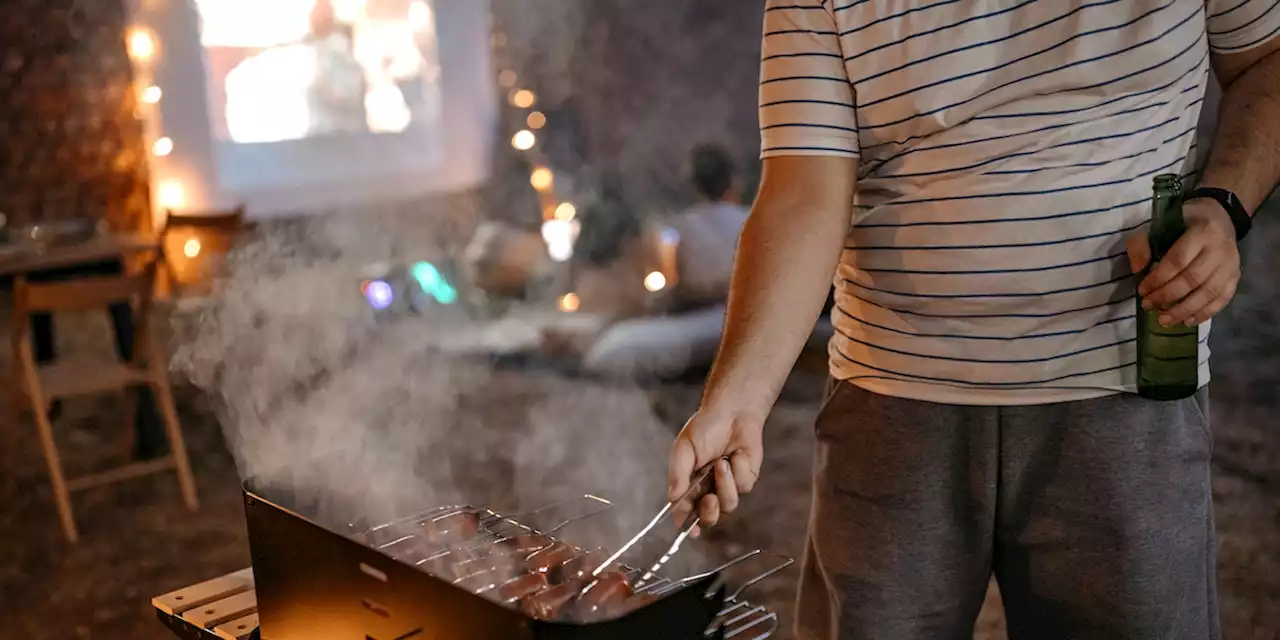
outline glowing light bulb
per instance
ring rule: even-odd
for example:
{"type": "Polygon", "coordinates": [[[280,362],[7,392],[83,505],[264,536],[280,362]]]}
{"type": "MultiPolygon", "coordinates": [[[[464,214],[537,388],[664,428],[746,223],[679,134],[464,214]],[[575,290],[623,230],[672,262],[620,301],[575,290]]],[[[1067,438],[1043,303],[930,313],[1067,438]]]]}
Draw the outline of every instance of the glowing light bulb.
{"type": "Polygon", "coordinates": [[[130,57],[137,61],[146,61],[151,59],[156,53],[156,42],[154,37],[149,30],[139,27],[132,28],[127,37],[127,46],[130,57]]]}
{"type": "Polygon", "coordinates": [[[532,149],[536,143],[536,136],[530,130],[521,130],[514,135],[512,139],[512,145],[516,150],[525,151],[532,149]]]}
{"type": "Polygon", "coordinates": [[[194,238],[191,238],[184,243],[183,249],[183,253],[187,258],[192,259],[198,256],[202,250],[202,246],[199,240],[194,238]]]}
{"type": "Polygon", "coordinates": [[[551,170],[545,167],[538,167],[532,172],[530,180],[532,186],[539,191],[547,191],[554,185],[554,176],[551,170]]]}
{"type": "Polygon", "coordinates": [[[507,69],[509,70],[504,70],[499,73],[498,80],[499,85],[505,88],[510,88],[514,87],[518,79],[517,75],[514,71],[507,69]]]}
{"type": "Polygon", "coordinates": [[[567,222],[573,220],[576,216],[576,207],[571,203],[565,202],[557,206],[553,215],[555,220],[567,222]]]}
{"type": "Polygon", "coordinates": [[[644,280],[645,289],[651,292],[657,292],[663,290],[666,286],[667,283],[666,278],[661,272],[655,271],[647,275],[644,280]]]}
{"type": "Polygon", "coordinates": [[[185,190],[183,184],[176,180],[168,180],[160,183],[156,195],[158,205],[163,209],[176,209],[185,206],[185,190]]]}
{"type": "Polygon", "coordinates": [[[530,129],[537,130],[543,128],[547,122],[546,116],[542,112],[536,111],[529,114],[526,121],[527,124],[530,129]]]}
{"type": "Polygon", "coordinates": [[[577,294],[571,292],[563,295],[559,300],[558,306],[560,310],[567,312],[576,312],[580,307],[580,300],[577,294]]]}
{"type": "Polygon", "coordinates": [[[552,219],[544,222],[541,229],[541,235],[547,247],[548,255],[554,262],[564,262],[572,258],[575,244],[580,232],[580,224],[575,221],[565,221],[552,219]]]}
{"type": "Polygon", "coordinates": [[[152,151],[155,156],[163,157],[169,155],[173,150],[174,145],[172,139],[168,137],[162,137],[153,142],[152,151]]]}
{"type": "Polygon", "coordinates": [[[524,109],[532,107],[536,101],[536,95],[531,91],[522,89],[512,94],[511,101],[514,106],[524,109]]]}
{"type": "Polygon", "coordinates": [[[160,87],[153,85],[144,89],[141,94],[141,102],[148,104],[156,104],[161,100],[163,93],[160,87]]]}

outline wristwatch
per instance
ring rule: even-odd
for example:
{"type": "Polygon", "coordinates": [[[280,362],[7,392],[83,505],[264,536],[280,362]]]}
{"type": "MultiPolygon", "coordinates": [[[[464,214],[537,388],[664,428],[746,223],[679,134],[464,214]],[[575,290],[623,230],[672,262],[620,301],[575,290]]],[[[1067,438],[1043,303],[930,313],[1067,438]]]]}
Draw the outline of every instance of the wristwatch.
{"type": "Polygon", "coordinates": [[[1248,212],[1233,192],[1219,188],[1205,187],[1192,190],[1184,197],[1184,201],[1205,198],[1211,199],[1218,203],[1228,214],[1235,230],[1238,242],[1244,238],[1250,230],[1252,225],[1252,219],[1248,212]]]}

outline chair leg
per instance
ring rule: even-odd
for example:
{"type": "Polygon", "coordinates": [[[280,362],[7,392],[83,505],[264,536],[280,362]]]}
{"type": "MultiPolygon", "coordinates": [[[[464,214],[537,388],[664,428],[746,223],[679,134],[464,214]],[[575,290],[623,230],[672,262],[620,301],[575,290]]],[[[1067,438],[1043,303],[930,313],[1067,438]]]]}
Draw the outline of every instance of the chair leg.
{"type": "Polygon", "coordinates": [[[78,543],[78,531],[75,523],[70,500],[70,496],[56,444],[51,423],[45,410],[46,403],[39,391],[32,391],[30,395],[32,409],[35,419],[43,452],[48,468],[56,505],[64,534],[70,543],[78,543]]]}
{"type": "Polygon", "coordinates": [[[199,507],[194,477],[190,467],[188,455],[170,388],[167,381],[163,377],[152,381],[152,386],[156,394],[175,465],[179,483],[185,504],[191,511],[199,507]]]}

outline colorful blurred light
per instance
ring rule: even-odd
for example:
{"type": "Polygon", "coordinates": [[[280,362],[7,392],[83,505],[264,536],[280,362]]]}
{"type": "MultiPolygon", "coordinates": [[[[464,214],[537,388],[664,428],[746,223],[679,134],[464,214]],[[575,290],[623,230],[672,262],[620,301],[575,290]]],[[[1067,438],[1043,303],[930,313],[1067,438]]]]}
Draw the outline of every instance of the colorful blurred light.
{"type": "Polygon", "coordinates": [[[517,107],[522,109],[532,107],[536,101],[536,95],[531,91],[522,89],[513,93],[511,99],[512,104],[517,107]]]}
{"type": "Polygon", "coordinates": [[[154,141],[152,148],[152,151],[154,155],[159,157],[168,156],[173,150],[174,145],[172,139],[168,137],[162,137],[154,141]]]}
{"type": "Polygon", "coordinates": [[[134,27],[128,32],[127,39],[127,47],[129,56],[137,61],[146,61],[151,59],[155,55],[156,49],[156,42],[153,35],[149,30],[139,27],[134,27]]]}
{"type": "Polygon", "coordinates": [[[442,304],[451,304],[457,301],[458,295],[456,288],[452,286],[432,263],[426,262],[417,262],[411,269],[410,275],[418,284],[424,293],[430,295],[442,304]]]}
{"type": "Polygon", "coordinates": [[[651,292],[658,292],[666,288],[667,282],[666,278],[661,272],[655,271],[648,274],[644,280],[645,289],[651,292]]]}
{"type": "Polygon", "coordinates": [[[153,85],[145,88],[141,94],[141,102],[148,104],[156,104],[161,100],[163,93],[160,87],[153,85]]]}
{"type": "Polygon", "coordinates": [[[373,280],[362,283],[362,291],[369,303],[376,309],[381,310],[389,308],[394,301],[394,293],[390,284],[382,280],[373,280]]]}
{"type": "Polygon", "coordinates": [[[505,88],[510,88],[514,87],[518,79],[517,73],[509,69],[501,71],[498,77],[498,81],[499,85],[505,88]]]}
{"type": "Polygon", "coordinates": [[[161,183],[157,189],[157,202],[161,209],[177,209],[185,206],[186,201],[185,196],[185,188],[181,182],[174,180],[168,180],[161,183]]]}
{"type": "Polygon", "coordinates": [[[563,295],[559,300],[559,309],[566,312],[576,312],[580,307],[580,300],[577,294],[571,292],[563,295]]]}
{"type": "Polygon", "coordinates": [[[534,111],[527,116],[526,123],[530,129],[537,130],[546,126],[547,120],[546,115],[539,111],[534,111]]]}
{"type": "Polygon", "coordinates": [[[530,130],[521,130],[514,135],[512,139],[512,147],[521,151],[527,151],[533,148],[536,143],[536,136],[530,130]]]}
{"type": "Polygon", "coordinates": [[[572,258],[576,241],[580,231],[580,224],[576,221],[570,221],[551,219],[544,222],[541,229],[541,234],[548,251],[548,255],[554,262],[565,262],[572,258]]]}
{"type": "Polygon", "coordinates": [[[575,207],[572,203],[564,202],[557,206],[553,214],[554,219],[559,221],[566,222],[574,220],[577,212],[575,207]]]}
{"type": "Polygon", "coordinates": [[[538,167],[532,172],[530,180],[532,186],[539,191],[547,191],[554,185],[554,176],[551,170],[545,167],[538,167]]]}
{"type": "Polygon", "coordinates": [[[190,259],[198,256],[202,249],[200,241],[194,237],[184,242],[183,251],[184,256],[190,259]]]}

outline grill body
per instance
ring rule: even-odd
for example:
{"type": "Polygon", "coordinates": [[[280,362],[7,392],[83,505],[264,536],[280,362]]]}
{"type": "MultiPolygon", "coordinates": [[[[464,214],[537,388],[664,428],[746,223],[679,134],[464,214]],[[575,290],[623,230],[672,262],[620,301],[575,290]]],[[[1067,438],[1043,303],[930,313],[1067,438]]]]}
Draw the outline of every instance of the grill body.
{"type": "Polygon", "coordinates": [[[411,638],[438,640],[628,640],[632,639],[693,640],[720,637],[722,631],[704,635],[725,605],[725,592],[717,574],[707,575],[620,619],[586,625],[543,622],[469,592],[367,546],[348,535],[334,531],[270,499],[247,482],[244,495],[262,640],[314,640],[318,638],[366,638],[372,640],[407,640],[411,638]]]}

